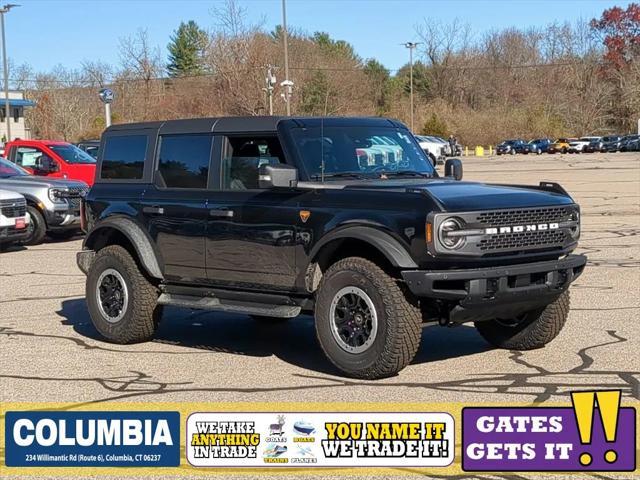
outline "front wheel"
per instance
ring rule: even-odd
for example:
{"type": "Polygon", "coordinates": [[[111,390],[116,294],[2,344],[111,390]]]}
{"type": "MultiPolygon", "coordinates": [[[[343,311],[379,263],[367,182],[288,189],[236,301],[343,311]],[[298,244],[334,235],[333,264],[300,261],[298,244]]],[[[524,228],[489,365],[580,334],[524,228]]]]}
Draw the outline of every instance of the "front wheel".
{"type": "Polygon", "coordinates": [[[326,356],[336,367],[349,376],[370,379],[384,378],[394,375],[410,363],[418,349],[421,337],[421,313],[417,303],[404,293],[397,281],[371,261],[357,257],[350,257],[339,261],[330,267],[323,277],[316,296],[315,319],[317,337],[326,356]]]}
{"type": "Polygon", "coordinates": [[[47,226],[43,215],[38,209],[32,206],[27,206],[26,211],[27,215],[29,218],[29,223],[27,227],[28,231],[28,237],[20,242],[26,245],[37,245],[43,242],[46,234],[47,226]]]}
{"type": "Polygon", "coordinates": [[[476,322],[475,325],[481,336],[491,344],[499,348],[518,350],[530,350],[544,347],[558,335],[564,326],[569,312],[570,300],[569,290],[567,290],[553,302],[545,307],[510,319],[499,319],[476,322]]]}
{"type": "Polygon", "coordinates": [[[89,313],[93,324],[100,334],[113,343],[126,344],[143,342],[151,339],[155,331],[160,312],[155,313],[158,295],[158,290],[141,272],[136,262],[127,250],[117,244],[99,250],[90,266],[86,281],[86,295],[89,313]]]}
{"type": "Polygon", "coordinates": [[[539,147],[536,151],[537,155],[541,155],[542,153],[542,151],[539,147]]]}

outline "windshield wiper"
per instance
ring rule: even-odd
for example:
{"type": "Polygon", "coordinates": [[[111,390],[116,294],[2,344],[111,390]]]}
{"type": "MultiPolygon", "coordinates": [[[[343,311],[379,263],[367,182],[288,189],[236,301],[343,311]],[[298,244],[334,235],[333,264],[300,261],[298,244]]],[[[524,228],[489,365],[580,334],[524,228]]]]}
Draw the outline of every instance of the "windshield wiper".
{"type": "Polygon", "coordinates": [[[422,172],[411,170],[401,170],[397,171],[390,171],[378,172],[382,175],[389,176],[416,176],[424,178],[433,178],[432,174],[426,172],[422,172]]]}
{"type": "MultiPolygon", "coordinates": [[[[363,174],[356,172],[339,172],[335,173],[325,173],[324,176],[325,179],[330,178],[356,178],[360,179],[365,178],[363,174]]],[[[312,177],[315,180],[321,180],[323,175],[317,174],[312,177]]]]}

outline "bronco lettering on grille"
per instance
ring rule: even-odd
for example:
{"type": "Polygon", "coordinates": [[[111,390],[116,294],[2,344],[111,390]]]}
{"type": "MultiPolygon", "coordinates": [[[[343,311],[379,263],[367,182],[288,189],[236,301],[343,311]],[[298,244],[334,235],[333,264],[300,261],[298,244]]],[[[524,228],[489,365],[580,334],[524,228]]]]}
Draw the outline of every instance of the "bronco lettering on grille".
{"type": "Polygon", "coordinates": [[[554,230],[559,229],[559,223],[542,223],[540,224],[534,224],[514,226],[508,226],[488,228],[485,229],[485,234],[488,235],[515,233],[541,231],[554,230]]]}

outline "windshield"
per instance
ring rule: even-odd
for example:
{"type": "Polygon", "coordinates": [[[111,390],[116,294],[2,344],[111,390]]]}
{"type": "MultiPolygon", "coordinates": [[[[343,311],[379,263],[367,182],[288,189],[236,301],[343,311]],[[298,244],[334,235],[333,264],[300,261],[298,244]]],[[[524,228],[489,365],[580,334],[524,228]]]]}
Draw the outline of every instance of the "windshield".
{"type": "Polygon", "coordinates": [[[68,163],[75,164],[95,164],[97,160],[79,148],[73,145],[51,145],[48,147],[52,150],[68,163]]]}
{"type": "Polygon", "coordinates": [[[346,174],[357,176],[379,176],[386,173],[410,173],[434,176],[435,172],[429,159],[408,131],[391,127],[314,127],[292,129],[292,135],[305,170],[309,178],[317,179],[322,176],[328,178],[346,174]],[[379,147],[384,143],[384,148],[379,147]]]}
{"type": "Polygon", "coordinates": [[[7,160],[3,158],[0,158],[0,178],[8,178],[18,176],[22,176],[29,175],[29,173],[20,167],[7,160]]]}

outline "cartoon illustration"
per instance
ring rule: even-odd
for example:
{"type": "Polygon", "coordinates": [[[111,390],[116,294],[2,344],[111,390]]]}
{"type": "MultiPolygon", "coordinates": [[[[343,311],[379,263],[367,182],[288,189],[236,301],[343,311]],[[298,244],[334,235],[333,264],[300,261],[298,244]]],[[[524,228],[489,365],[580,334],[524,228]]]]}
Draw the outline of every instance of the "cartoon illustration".
{"type": "Polygon", "coordinates": [[[315,431],[315,427],[312,425],[304,421],[296,421],[293,426],[293,430],[295,434],[306,436],[312,435],[315,431]]]}
{"type": "Polygon", "coordinates": [[[278,423],[272,424],[269,427],[269,434],[272,435],[278,435],[280,436],[284,434],[285,415],[278,415],[277,417],[278,423]]]}
{"type": "Polygon", "coordinates": [[[278,457],[283,454],[287,452],[288,449],[286,445],[282,445],[270,443],[266,448],[264,452],[264,456],[267,457],[271,458],[278,457]]]}

